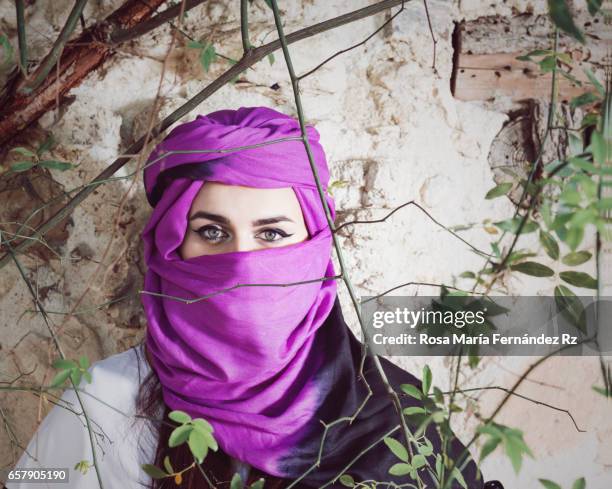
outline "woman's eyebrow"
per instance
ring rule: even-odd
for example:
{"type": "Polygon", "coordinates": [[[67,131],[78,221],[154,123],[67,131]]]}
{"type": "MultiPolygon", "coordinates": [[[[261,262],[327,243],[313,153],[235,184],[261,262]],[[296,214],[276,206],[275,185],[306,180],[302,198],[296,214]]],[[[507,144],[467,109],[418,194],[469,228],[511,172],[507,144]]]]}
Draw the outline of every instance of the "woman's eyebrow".
{"type": "MultiPolygon", "coordinates": [[[[203,211],[197,211],[189,218],[192,220],[200,218],[205,218],[217,222],[225,224],[230,224],[229,219],[224,216],[217,214],[207,212],[203,211]]],[[[295,222],[286,216],[274,216],[276,217],[265,218],[259,219],[252,222],[252,226],[259,226],[271,224],[284,221],[289,222],[295,222]]]]}

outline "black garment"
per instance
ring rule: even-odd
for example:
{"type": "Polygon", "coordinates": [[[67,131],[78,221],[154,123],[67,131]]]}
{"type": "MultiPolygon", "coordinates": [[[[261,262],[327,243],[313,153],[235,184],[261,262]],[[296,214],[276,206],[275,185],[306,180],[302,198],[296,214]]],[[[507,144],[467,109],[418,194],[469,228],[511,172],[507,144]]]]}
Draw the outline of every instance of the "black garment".
{"type": "MultiPolygon", "coordinates": [[[[328,424],[339,418],[353,415],[366,397],[367,389],[359,374],[361,358],[361,343],[354,335],[344,320],[338,297],[324,324],[316,333],[313,350],[325,351],[324,363],[319,366],[316,381],[321,390],[320,407],[314,416],[313,420],[301,434],[301,438],[291,454],[281,460],[281,468],[296,478],[310,468],[317,456],[324,428],[319,419],[328,424]]],[[[363,368],[364,375],[373,393],[351,425],[346,420],[336,424],[328,430],[319,467],[311,471],[301,482],[307,486],[319,488],[332,479],[362,451],[399,424],[399,417],[371,357],[367,355],[363,368]]],[[[364,454],[346,471],[355,481],[374,480],[382,482],[392,481],[398,484],[414,481],[408,476],[395,476],[388,473],[389,467],[401,462],[382,440],[364,454]]],[[[411,374],[383,357],[379,358],[390,384],[400,397],[402,408],[410,406],[423,406],[420,401],[403,393],[399,384],[410,383],[421,389],[421,382],[411,374]]],[[[462,472],[469,489],[498,489],[504,486],[485,485],[480,472],[472,458],[462,472]]],[[[434,448],[434,454],[441,452],[441,441],[434,423],[430,423],[426,433],[434,448]]],[[[454,436],[448,450],[449,457],[456,459],[466,447],[454,436]]],[[[435,483],[424,466],[418,472],[428,488],[435,487],[435,483]]],[[[400,428],[390,436],[404,444],[404,439],[400,428]]],[[[458,489],[462,486],[455,479],[451,489],[458,489]]],[[[345,487],[337,481],[328,487],[336,488],[345,487]]],[[[408,422],[411,431],[416,431],[417,425],[408,422]]],[[[428,461],[434,466],[434,457],[428,457],[428,461]]]]}

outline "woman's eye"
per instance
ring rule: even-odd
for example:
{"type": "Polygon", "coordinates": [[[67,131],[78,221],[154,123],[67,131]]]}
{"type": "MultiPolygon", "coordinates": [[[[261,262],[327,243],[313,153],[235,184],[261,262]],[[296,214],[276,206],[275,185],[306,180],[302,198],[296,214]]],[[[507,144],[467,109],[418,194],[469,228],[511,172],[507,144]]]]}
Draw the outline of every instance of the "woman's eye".
{"type": "Polygon", "coordinates": [[[216,242],[222,239],[224,235],[227,235],[224,231],[217,227],[213,226],[205,226],[197,230],[198,234],[208,241],[216,242]]]}
{"type": "Polygon", "coordinates": [[[270,242],[279,240],[287,237],[292,236],[292,234],[288,234],[283,231],[279,229],[267,229],[262,231],[262,236],[264,240],[270,242]]]}

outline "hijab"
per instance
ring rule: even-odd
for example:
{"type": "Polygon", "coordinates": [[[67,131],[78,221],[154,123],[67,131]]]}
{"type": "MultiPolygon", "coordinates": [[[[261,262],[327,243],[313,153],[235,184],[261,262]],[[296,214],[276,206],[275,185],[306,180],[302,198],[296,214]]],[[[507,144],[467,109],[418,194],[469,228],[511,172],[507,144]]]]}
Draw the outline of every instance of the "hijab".
{"type": "MultiPolygon", "coordinates": [[[[400,422],[371,357],[362,362],[361,346],[344,321],[338,299],[332,254],[332,237],[297,119],[266,107],[242,107],[236,110],[218,110],[175,127],[150,155],[144,171],[145,190],[153,211],[142,235],[147,268],[142,300],[148,323],[145,341],[168,408],[206,419],[214,428],[213,435],[224,452],[269,474],[287,478],[302,478],[302,482],[317,487],[334,479],[350,461],[356,460],[348,471],[355,479],[404,480],[387,472],[398,461],[381,439],[400,422]],[[292,187],[299,202],[310,237],[304,241],[281,247],[207,255],[182,259],[178,251],[186,231],[192,202],[206,181],[262,188],[292,187]],[[334,422],[326,431],[324,424],[359,412],[353,421],[334,422]]],[[[309,124],[305,127],[319,181],[333,220],[335,216],[334,200],[327,192],[330,174],[318,131],[309,124]]],[[[400,383],[420,384],[412,375],[381,357],[389,383],[400,393],[400,383]]],[[[483,487],[476,465],[470,461],[463,476],[476,488],[483,487]]],[[[456,438],[450,446],[450,453],[459,453],[463,447],[456,438]]],[[[404,406],[417,405],[418,400],[407,397],[401,399],[404,406]]],[[[436,447],[436,431],[427,432],[436,447]]],[[[389,436],[402,440],[399,428],[389,436]]]]}

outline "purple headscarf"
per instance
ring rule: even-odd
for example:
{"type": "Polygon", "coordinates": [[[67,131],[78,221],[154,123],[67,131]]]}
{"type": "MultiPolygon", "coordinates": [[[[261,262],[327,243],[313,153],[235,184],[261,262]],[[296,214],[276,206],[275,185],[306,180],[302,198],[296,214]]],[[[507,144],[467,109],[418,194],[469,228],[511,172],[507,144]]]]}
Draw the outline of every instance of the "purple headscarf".
{"type": "MultiPolygon", "coordinates": [[[[156,206],[143,233],[147,271],[142,299],[148,321],[146,344],[162,386],[164,401],[171,409],[185,411],[193,417],[201,417],[213,424],[215,437],[225,452],[273,475],[286,475],[277,462],[295,446],[305,425],[310,422],[320,400],[314,379],[324,358],[313,349],[315,334],[324,323],[336,299],[336,279],[316,280],[336,275],[331,259],[332,239],[303,142],[297,139],[234,152],[186,153],[163,154],[173,151],[221,150],[301,135],[299,123],[293,118],[266,107],[242,107],[237,110],[220,110],[175,127],[149,156],[144,177],[148,198],[156,206]],[[300,204],[310,238],[302,242],[282,247],[199,256],[183,260],[177,252],[186,232],[191,204],[205,181],[264,188],[292,187],[300,204]],[[201,178],[194,179],[181,177],[164,180],[177,166],[192,165],[201,178]],[[304,281],[312,282],[288,287],[246,286],[216,293],[240,284],[281,284],[304,281]],[[209,294],[215,295],[188,303],[209,294]]],[[[315,127],[307,126],[307,134],[322,187],[327,188],[329,175],[325,156],[315,127]]],[[[333,198],[325,194],[333,218],[335,214],[333,198]]]]}

